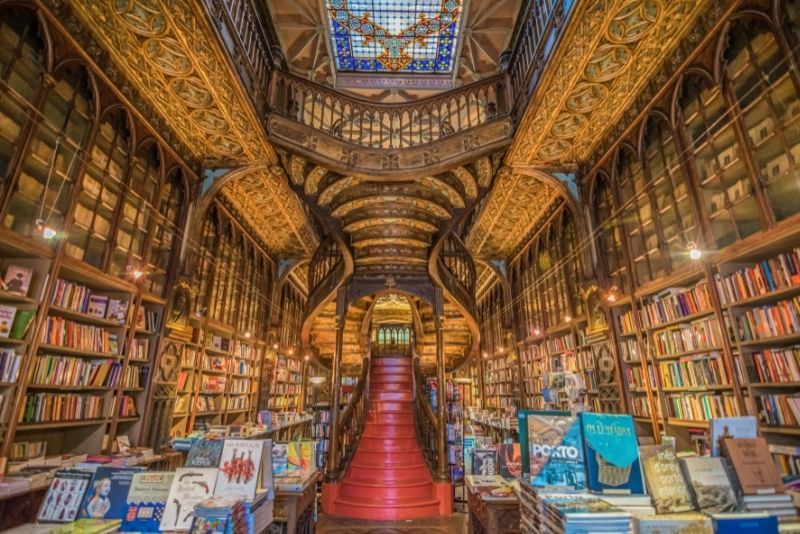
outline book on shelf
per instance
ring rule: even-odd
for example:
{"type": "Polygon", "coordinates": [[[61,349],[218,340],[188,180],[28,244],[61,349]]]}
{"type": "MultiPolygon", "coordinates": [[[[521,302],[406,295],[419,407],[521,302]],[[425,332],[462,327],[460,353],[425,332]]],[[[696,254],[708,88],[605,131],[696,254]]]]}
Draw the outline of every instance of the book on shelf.
{"type": "Polygon", "coordinates": [[[724,458],[702,456],[704,457],[686,457],[680,459],[682,469],[692,491],[693,498],[698,510],[704,513],[730,512],[736,510],[738,505],[737,496],[732,486],[724,458]]]}
{"type": "Polygon", "coordinates": [[[800,426],[800,395],[796,394],[754,394],[753,397],[761,422],[768,425],[777,426],[796,427],[800,426]]]}
{"type": "Polygon", "coordinates": [[[142,472],[144,468],[136,467],[108,467],[102,466],[97,468],[87,491],[84,497],[78,517],[88,519],[122,519],[127,511],[127,498],[135,472],[142,472]]]}
{"type": "Polygon", "coordinates": [[[521,451],[519,443],[497,444],[497,454],[499,471],[499,475],[508,479],[515,479],[521,477],[522,473],[521,458],[521,451]]]}
{"type": "Polygon", "coordinates": [[[711,456],[720,456],[722,444],[721,440],[729,438],[753,438],[757,437],[757,422],[755,417],[751,416],[741,416],[739,417],[727,417],[713,418],[710,423],[711,451],[711,456]]]}
{"type": "Polygon", "coordinates": [[[649,492],[657,513],[675,513],[691,511],[695,509],[688,486],[677,458],[674,446],[670,444],[640,446],[640,456],[649,492]]]}
{"type": "Polygon", "coordinates": [[[34,394],[28,393],[19,416],[19,423],[41,423],[71,421],[87,419],[93,419],[102,417],[103,397],[99,395],[65,394],[56,394],[42,393],[34,394]]]}
{"type": "Polygon", "coordinates": [[[18,309],[8,337],[12,339],[21,340],[25,338],[36,315],[36,311],[32,310],[18,309]]]}
{"type": "Polygon", "coordinates": [[[465,475],[465,482],[468,490],[473,493],[477,493],[483,500],[490,501],[509,501],[516,500],[513,488],[506,479],[499,475],[465,475]]]}
{"type": "Polygon", "coordinates": [[[93,316],[105,319],[109,301],[109,297],[104,295],[95,294],[91,294],[88,301],[88,305],[86,309],[86,313],[93,316]]]}
{"type": "Polygon", "coordinates": [[[21,266],[13,264],[9,264],[6,270],[2,283],[2,289],[24,296],[28,295],[30,285],[33,273],[33,269],[28,267],[21,266]]]}
{"type": "Polygon", "coordinates": [[[130,302],[126,300],[112,298],[109,300],[106,319],[122,323],[126,322],[130,302]]]}
{"type": "Polygon", "coordinates": [[[585,451],[588,485],[591,491],[641,494],[645,493],[644,482],[633,418],[629,415],[617,414],[601,414],[585,412],[580,415],[585,451]]]}
{"type": "Polygon", "coordinates": [[[800,346],[793,346],[788,348],[767,349],[758,352],[746,353],[735,361],[741,384],[748,382],[755,385],[762,383],[783,383],[790,384],[800,382],[800,346]],[[745,373],[741,368],[742,359],[744,363],[745,373]]]}
{"type": "Polygon", "coordinates": [[[160,532],[160,520],[164,513],[170,490],[175,474],[170,472],[140,472],[134,474],[126,500],[126,511],[120,528],[121,532],[160,532]]]}
{"type": "Polygon", "coordinates": [[[47,317],[41,340],[44,344],[65,347],[79,350],[112,354],[118,354],[117,336],[98,326],[88,325],[58,317],[47,317]]]}
{"type": "Polygon", "coordinates": [[[218,473],[218,468],[196,468],[182,467],[175,470],[160,525],[161,531],[188,531],[192,523],[194,506],[201,501],[213,495],[218,473]]]}
{"type": "Polygon", "coordinates": [[[739,336],[742,341],[756,341],[800,333],[800,295],[791,299],[782,300],[775,303],[748,309],[735,318],[739,336]]]}
{"type": "Polygon", "coordinates": [[[216,496],[244,496],[248,502],[255,498],[257,491],[262,488],[271,489],[273,484],[272,453],[272,440],[225,439],[223,447],[214,494],[216,496]]]}
{"type": "Polygon", "coordinates": [[[741,490],[744,495],[757,495],[777,493],[783,493],[786,489],[777,468],[770,454],[768,444],[764,438],[724,438],[722,442],[722,449],[726,457],[730,459],[741,490]]]}
{"type": "Polygon", "coordinates": [[[800,248],[794,248],[771,258],[762,260],[746,267],[742,267],[727,275],[716,274],[715,280],[721,297],[724,302],[730,303],[768,294],[800,284],[800,248]]]}
{"type": "Polygon", "coordinates": [[[579,418],[567,412],[521,410],[518,414],[523,477],[530,477],[532,486],[551,489],[556,488],[562,491],[581,491],[586,489],[586,472],[584,460],[583,439],[579,418]]]}
{"type": "Polygon", "coordinates": [[[18,377],[20,368],[22,361],[22,355],[17,353],[12,349],[0,349],[0,383],[15,383],[18,377]]]}
{"type": "Polygon", "coordinates": [[[91,472],[73,469],[57,470],[43,499],[37,515],[37,522],[44,523],[69,523],[75,520],[78,516],[83,499],[88,489],[93,476],[91,472]]]}
{"type": "Polygon", "coordinates": [[[0,338],[9,338],[12,330],[12,328],[17,311],[17,307],[6,305],[0,305],[0,338]]]}

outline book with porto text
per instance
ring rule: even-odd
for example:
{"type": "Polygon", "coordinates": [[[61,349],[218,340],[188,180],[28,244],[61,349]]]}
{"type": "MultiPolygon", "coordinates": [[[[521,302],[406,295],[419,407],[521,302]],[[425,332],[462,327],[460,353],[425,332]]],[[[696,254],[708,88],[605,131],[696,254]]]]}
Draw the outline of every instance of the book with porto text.
{"type": "Polygon", "coordinates": [[[530,477],[530,482],[533,487],[550,489],[562,492],[575,491],[582,491],[586,489],[586,472],[584,464],[584,452],[580,420],[568,412],[550,411],[520,410],[518,414],[523,477],[530,477]]]}
{"type": "Polygon", "coordinates": [[[786,490],[769,450],[768,444],[764,438],[730,438],[722,440],[724,453],[730,460],[742,491],[743,495],[752,495],[782,493],[786,490]]]}

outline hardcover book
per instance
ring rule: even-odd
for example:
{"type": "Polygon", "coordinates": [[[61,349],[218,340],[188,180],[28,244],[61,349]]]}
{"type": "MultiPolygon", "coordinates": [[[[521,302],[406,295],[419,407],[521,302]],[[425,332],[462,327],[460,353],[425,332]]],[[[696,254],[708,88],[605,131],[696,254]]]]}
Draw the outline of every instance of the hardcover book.
{"type": "Polygon", "coordinates": [[[497,475],[496,454],[496,450],[493,448],[485,449],[477,448],[473,450],[472,463],[472,471],[474,475],[487,476],[497,475]]]}
{"type": "Polygon", "coordinates": [[[638,442],[636,436],[633,419],[630,415],[612,414],[602,414],[585,412],[580,415],[583,434],[589,487],[592,491],[601,492],[645,494],[645,487],[639,457],[638,442]]]}
{"type": "Polygon", "coordinates": [[[164,513],[170,489],[175,473],[165,472],[142,472],[134,474],[130,490],[126,500],[127,508],[120,531],[132,532],[160,532],[160,523],[164,513]]]}
{"type": "Polygon", "coordinates": [[[213,495],[219,469],[213,468],[189,468],[183,467],[176,470],[169,492],[160,527],[162,531],[188,531],[193,519],[193,511],[195,504],[213,495]]]}
{"type": "Polygon", "coordinates": [[[696,506],[701,512],[708,513],[728,512],[733,511],[737,508],[737,498],[727,473],[723,458],[715,457],[687,457],[680,460],[684,474],[690,485],[696,506]]]}
{"type": "Polygon", "coordinates": [[[123,519],[127,511],[127,497],[130,489],[134,474],[144,469],[139,467],[98,467],[84,498],[78,518],[91,519],[123,519]]]}
{"type": "Polygon", "coordinates": [[[68,469],[57,471],[43,500],[37,515],[37,521],[43,523],[68,523],[74,521],[78,515],[81,503],[92,479],[92,472],[68,469]]]}
{"type": "Polygon", "coordinates": [[[580,422],[577,417],[573,416],[568,412],[546,411],[531,411],[521,410],[518,415],[522,462],[522,472],[524,477],[530,476],[531,485],[538,488],[547,488],[562,491],[581,491],[586,489],[586,473],[584,463],[583,443],[580,422]]]}
{"type": "Polygon", "coordinates": [[[702,514],[696,513],[682,513],[678,514],[634,516],[635,532],[638,534],[713,534],[714,532],[710,518],[702,514]]]}
{"type": "Polygon", "coordinates": [[[272,489],[272,475],[271,456],[272,444],[271,440],[259,440],[225,439],[223,447],[214,495],[228,497],[245,496],[248,502],[254,500],[258,488],[272,489]]]}
{"type": "Polygon", "coordinates": [[[721,440],[729,438],[753,438],[757,437],[757,421],[755,416],[743,416],[741,417],[733,417],[713,418],[710,423],[711,433],[711,456],[721,456],[721,440]]]}
{"type": "Polygon", "coordinates": [[[640,447],[640,453],[648,490],[657,513],[676,513],[694,510],[694,505],[685,479],[682,472],[673,445],[649,445],[640,447]]]}
{"type": "Polygon", "coordinates": [[[129,305],[128,301],[117,299],[110,299],[107,312],[107,319],[123,323],[126,322],[129,305]]]}
{"type": "Polygon", "coordinates": [[[194,443],[189,450],[185,464],[186,467],[219,467],[224,441],[217,439],[203,439],[194,443]]]}
{"type": "Polygon", "coordinates": [[[9,338],[16,313],[17,313],[17,307],[5,305],[0,305],[0,337],[5,338],[9,338]]]}
{"type": "Polygon", "coordinates": [[[7,267],[5,276],[3,280],[3,286],[5,290],[25,296],[27,296],[32,276],[33,269],[12,264],[7,267]]]}
{"type": "Polygon", "coordinates": [[[297,476],[306,477],[310,475],[316,466],[314,441],[306,440],[299,440],[288,443],[288,455],[287,460],[290,473],[297,476]]]}
{"type": "Polygon", "coordinates": [[[730,459],[743,494],[750,495],[777,493],[783,493],[786,489],[776,465],[769,451],[768,444],[764,438],[729,438],[722,441],[724,454],[730,459]]]}
{"type": "Polygon", "coordinates": [[[86,313],[101,318],[105,318],[109,301],[108,296],[92,294],[89,297],[86,313]]]}
{"type": "Polygon", "coordinates": [[[513,443],[511,444],[501,444],[497,445],[497,451],[499,470],[499,474],[504,478],[512,479],[521,477],[522,472],[521,467],[521,452],[519,443],[513,443]]]}
{"type": "Polygon", "coordinates": [[[272,464],[274,477],[289,476],[288,453],[288,443],[284,442],[275,442],[272,448],[272,464]]]}

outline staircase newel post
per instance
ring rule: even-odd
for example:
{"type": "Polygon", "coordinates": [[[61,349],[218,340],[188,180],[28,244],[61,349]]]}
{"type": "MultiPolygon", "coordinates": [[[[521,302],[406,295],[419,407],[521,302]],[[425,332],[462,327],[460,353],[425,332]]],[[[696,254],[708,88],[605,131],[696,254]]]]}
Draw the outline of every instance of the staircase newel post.
{"type": "Polygon", "coordinates": [[[442,310],[438,310],[435,319],[436,343],[437,371],[437,418],[439,423],[437,441],[437,477],[440,481],[449,480],[449,476],[447,470],[447,457],[446,444],[447,422],[445,400],[445,371],[443,337],[443,325],[445,317],[442,310]]]}
{"type": "Polygon", "coordinates": [[[343,346],[343,339],[345,320],[344,288],[340,288],[337,297],[337,306],[335,318],[335,347],[332,364],[332,376],[330,422],[330,439],[329,444],[327,478],[330,483],[339,479],[339,420],[341,396],[341,362],[343,346]]]}

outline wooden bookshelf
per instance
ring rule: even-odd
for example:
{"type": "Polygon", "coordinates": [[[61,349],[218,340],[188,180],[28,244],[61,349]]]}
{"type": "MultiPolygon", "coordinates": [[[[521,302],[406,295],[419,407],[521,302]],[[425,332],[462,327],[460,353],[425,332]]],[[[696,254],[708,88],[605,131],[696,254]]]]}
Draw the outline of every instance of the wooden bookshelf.
{"type": "Polygon", "coordinates": [[[298,359],[286,354],[277,353],[274,371],[274,379],[270,385],[267,409],[275,411],[295,411],[299,409],[298,403],[303,385],[302,382],[302,362],[298,359]]]}

